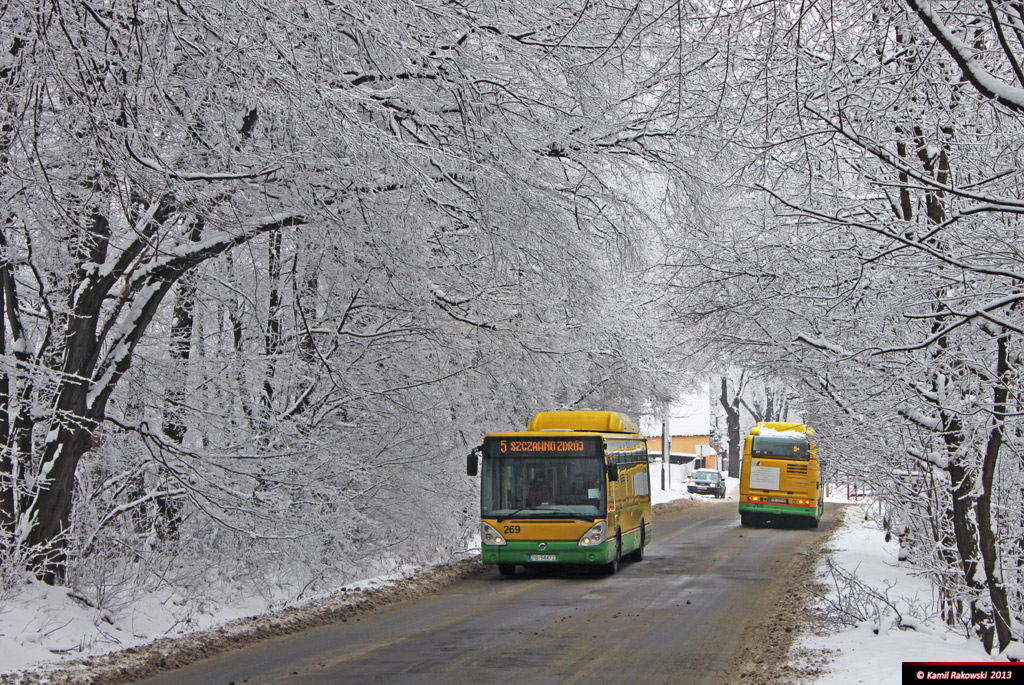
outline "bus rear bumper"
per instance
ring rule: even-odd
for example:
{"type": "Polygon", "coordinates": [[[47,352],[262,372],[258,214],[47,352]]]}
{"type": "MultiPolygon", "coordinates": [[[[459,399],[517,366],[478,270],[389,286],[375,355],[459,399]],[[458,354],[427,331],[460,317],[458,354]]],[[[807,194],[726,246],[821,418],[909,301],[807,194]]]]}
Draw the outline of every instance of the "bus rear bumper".
{"type": "Polygon", "coordinates": [[[803,507],[765,503],[751,503],[741,502],[739,505],[739,513],[770,515],[780,515],[817,518],[819,514],[817,506],[803,507]]]}

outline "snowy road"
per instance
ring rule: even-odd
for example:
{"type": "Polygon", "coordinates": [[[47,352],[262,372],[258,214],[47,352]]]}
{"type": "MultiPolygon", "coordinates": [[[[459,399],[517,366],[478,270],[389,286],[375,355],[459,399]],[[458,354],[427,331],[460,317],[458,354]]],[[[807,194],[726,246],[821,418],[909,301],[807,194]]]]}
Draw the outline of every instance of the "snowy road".
{"type": "Polygon", "coordinates": [[[362,618],[263,642],[143,682],[148,683],[389,683],[556,683],[569,682],[724,683],[737,681],[739,644],[745,628],[768,613],[779,597],[777,576],[832,525],[833,511],[829,508],[819,530],[740,528],[735,501],[698,506],[658,516],[655,540],[642,563],[623,563],[615,576],[555,569],[522,572],[507,580],[495,572],[455,584],[428,598],[388,607],[362,618]]]}

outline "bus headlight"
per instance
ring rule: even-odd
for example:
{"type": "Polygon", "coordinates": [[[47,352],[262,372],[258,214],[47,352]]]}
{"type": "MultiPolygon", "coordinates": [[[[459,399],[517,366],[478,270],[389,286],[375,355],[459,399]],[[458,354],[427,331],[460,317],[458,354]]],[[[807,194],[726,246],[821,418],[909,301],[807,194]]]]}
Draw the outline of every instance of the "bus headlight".
{"type": "Polygon", "coordinates": [[[481,541],[483,545],[496,546],[505,546],[507,543],[503,536],[498,533],[496,529],[486,523],[481,523],[481,541]]]}
{"type": "Polygon", "coordinates": [[[604,542],[606,535],[606,522],[600,522],[595,525],[585,533],[578,542],[579,546],[592,546],[600,544],[604,542]]]}

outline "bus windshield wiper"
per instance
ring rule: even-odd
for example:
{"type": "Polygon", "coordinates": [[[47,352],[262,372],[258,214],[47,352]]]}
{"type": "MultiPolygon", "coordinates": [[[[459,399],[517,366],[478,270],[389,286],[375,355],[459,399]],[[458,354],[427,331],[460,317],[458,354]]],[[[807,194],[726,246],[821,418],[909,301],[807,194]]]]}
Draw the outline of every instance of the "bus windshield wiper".
{"type": "Polygon", "coordinates": [[[499,516],[497,518],[498,521],[510,519],[524,512],[542,511],[557,512],[557,509],[546,507],[538,507],[525,507],[517,510],[507,515],[499,516]]]}

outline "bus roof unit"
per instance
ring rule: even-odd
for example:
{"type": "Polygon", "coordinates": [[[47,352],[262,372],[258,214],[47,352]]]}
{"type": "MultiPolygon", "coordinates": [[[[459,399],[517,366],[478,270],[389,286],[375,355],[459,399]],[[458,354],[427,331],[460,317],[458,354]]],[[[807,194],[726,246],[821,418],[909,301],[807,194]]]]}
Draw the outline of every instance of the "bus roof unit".
{"type": "Polygon", "coordinates": [[[535,414],[528,427],[527,431],[552,431],[550,430],[623,433],[638,434],[639,430],[637,424],[625,414],[611,411],[546,411],[535,414]]]}
{"type": "Polygon", "coordinates": [[[780,437],[800,437],[805,439],[814,434],[813,428],[809,425],[803,424],[779,422],[759,422],[750,431],[750,435],[777,435],[780,437]]]}

